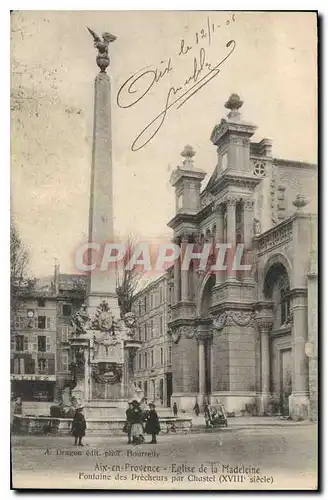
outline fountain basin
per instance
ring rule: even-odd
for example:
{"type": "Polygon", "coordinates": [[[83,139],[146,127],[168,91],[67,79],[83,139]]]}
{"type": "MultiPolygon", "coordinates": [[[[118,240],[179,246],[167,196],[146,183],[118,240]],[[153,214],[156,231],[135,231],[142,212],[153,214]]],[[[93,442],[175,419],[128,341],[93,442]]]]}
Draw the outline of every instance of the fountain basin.
{"type": "MultiPolygon", "coordinates": [[[[57,418],[41,416],[13,415],[12,434],[47,435],[53,435],[64,436],[70,435],[72,420],[71,418],[57,418]]],[[[110,418],[86,418],[87,425],[86,436],[124,435],[123,430],[125,422],[125,417],[112,417],[110,418]]],[[[188,417],[178,417],[164,416],[159,418],[161,430],[160,434],[171,433],[186,433],[190,431],[192,426],[192,419],[188,417]]]]}

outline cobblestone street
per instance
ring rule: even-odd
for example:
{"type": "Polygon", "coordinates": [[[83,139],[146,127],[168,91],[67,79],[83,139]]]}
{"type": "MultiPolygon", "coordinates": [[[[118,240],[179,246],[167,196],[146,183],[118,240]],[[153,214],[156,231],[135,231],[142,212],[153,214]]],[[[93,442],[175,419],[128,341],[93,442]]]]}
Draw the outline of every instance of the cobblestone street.
{"type": "Polygon", "coordinates": [[[85,448],[74,447],[70,437],[12,436],[13,487],[57,488],[148,489],[160,480],[155,487],[165,489],[265,489],[269,488],[282,489],[312,489],[316,488],[317,450],[317,427],[314,423],[301,426],[293,425],[288,427],[278,426],[238,429],[228,428],[218,432],[183,435],[160,435],[157,446],[145,444],[138,446],[126,445],[124,436],[106,437],[85,436],[85,448]]]}

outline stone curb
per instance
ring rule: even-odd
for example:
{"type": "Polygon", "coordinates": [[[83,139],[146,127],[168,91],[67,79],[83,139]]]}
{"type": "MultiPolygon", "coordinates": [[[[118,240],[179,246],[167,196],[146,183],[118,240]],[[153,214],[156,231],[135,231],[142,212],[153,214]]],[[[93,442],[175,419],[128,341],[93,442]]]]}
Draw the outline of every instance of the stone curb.
{"type": "Polygon", "coordinates": [[[209,433],[221,431],[238,430],[243,430],[259,428],[270,428],[277,427],[281,428],[282,427],[286,428],[291,427],[311,426],[315,426],[318,424],[315,422],[292,422],[288,423],[259,423],[240,425],[231,425],[227,427],[219,427],[208,429],[204,426],[193,426],[189,432],[192,433],[209,433]]]}

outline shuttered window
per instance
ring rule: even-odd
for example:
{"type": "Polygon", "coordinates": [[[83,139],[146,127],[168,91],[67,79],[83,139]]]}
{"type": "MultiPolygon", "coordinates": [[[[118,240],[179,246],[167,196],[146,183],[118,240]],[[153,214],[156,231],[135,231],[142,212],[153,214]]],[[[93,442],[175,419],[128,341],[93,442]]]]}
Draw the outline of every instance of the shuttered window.
{"type": "Polygon", "coordinates": [[[68,338],[69,330],[68,326],[65,326],[61,327],[60,335],[61,341],[62,343],[66,343],[68,342],[68,338]]]}
{"type": "Polygon", "coordinates": [[[51,351],[52,345],[52,340],[50,336],[47,336],[46,339],[46,351],[51,351]]]}
{"type": "Polygon", "coordinates": [[[46,360],[48,361],[47,372],[50,375],[54,375],[55,373],[55,359],[54,358],[46,360]]]}

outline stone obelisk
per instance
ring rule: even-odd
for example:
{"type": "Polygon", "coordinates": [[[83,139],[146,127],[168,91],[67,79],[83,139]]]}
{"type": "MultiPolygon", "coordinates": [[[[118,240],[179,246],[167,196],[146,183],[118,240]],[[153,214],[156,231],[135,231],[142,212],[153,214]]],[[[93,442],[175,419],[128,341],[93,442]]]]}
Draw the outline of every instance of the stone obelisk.
{"type": "Polygon", "coordinates": [[[89,218],[89,242],[101,245],[101,252],[89,252],[89,263],[94,262],[98,258],[96,270],[90,272],[88,284],[87,299],[88,310],[92,315],[97,307],[104,299],[108,302],[114,317],[119,318],[119,309],[116,291],[116,277],[114,267],[102,272],[99,268],[99,255],[103,255],[103,249],[105,244],[114,240],[113,221],[113,192],[112,169],[112,140],[111,117],[111,89],[110,78],[106,71],[109,65],[108,48],[109,43],[115,41],[116,36],[104,32],[102,41],[93,31],[88,28],[94,40],[94,45],[98,50],[96,61],[100,71],[95,79],[94,114],[92,158],[89,218]]]}

